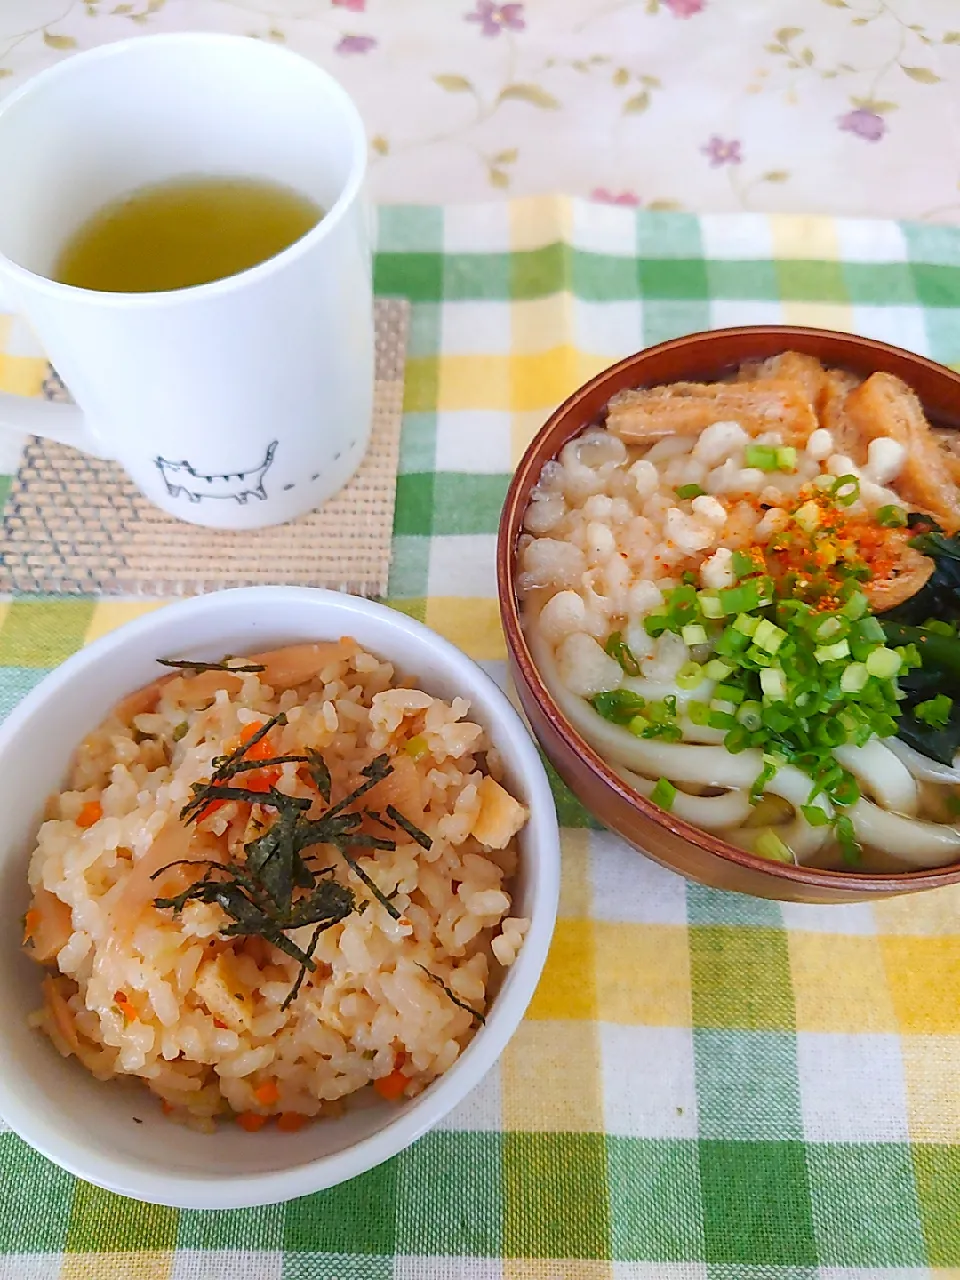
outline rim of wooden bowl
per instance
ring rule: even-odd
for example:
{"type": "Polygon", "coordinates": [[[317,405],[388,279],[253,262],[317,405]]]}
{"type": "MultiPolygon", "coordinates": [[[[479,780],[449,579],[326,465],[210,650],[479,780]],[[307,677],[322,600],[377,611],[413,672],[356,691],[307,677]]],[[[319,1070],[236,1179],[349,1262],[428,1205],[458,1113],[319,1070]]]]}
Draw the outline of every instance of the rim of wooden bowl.
{"type": "Polygon", "coordinates": [[[916,392],[933,424],[960,429],[960,375],[939,363],[880,341],[824,329],[785,325],[755,325],[700,332],[669,340],[622,359],[589,380],[559,406],[527,447],[510,483],[501,515],[497,549],[497,575],[500,612],[509,651],[536,706],[568,748],[581,758],[608,788],[647,819],[709,855],[776,878],[848,893],[886,895],[939,887],[960,881],[960,859],[944,867],[893,873],[864,873],[821,869],[773,862],[756,856],[661,809],[629,787],[573,727],[560,710],[540,676],[522,630],[516,590],[516,545],[529,496],[545,461],[556,458],[564,445],[593,421],[612,395],[621,389],[685,380],[714,379],[744,362],[794,350],[815,356],[831,368],[845,368],[862,375],[882,371],[901,377],[916,392]]]}

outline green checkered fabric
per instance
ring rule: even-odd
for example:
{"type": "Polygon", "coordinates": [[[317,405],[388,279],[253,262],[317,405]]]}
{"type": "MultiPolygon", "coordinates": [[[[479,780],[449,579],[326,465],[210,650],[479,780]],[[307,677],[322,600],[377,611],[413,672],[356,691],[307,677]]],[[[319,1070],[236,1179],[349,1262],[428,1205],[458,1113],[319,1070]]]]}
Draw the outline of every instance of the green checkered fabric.
{"type": "MultiPolygon", "coordinates": [[[[179,1212],[144,1206],[75,1182],[7,1133],[0,1136],[0,1276],[14,1280],[334,1280],[839,1280],[960,1276],[960,893],[948,890],[869,908],[783,905],[705,890],[650,864],[602,828],[555,782],[563,832],[563,890],[554,947],[528,1016],[497,1066],[451,1117],[399,1157],[346,1185],[286,1205],[238,1212],[179,1212]]],[[[629,351],[687,331],[750,322],[810,323],[877,336],[949,363],[960,363],[960,235],[946,228],[754,215],[697,218],[543,199],[479,207],[382,209],[377,288],[413,301],[390,602],[450,637],[502,680],[505,659],[495,600],[494,547],[499,512],[511,469],[549,410],[586,377],[629,351]]],[[[144,607],[136,602],[20,598],[0,604],[0,715],[68,654],[144,607]]],[[[1,366],[15,382],[16,352],[1,366]]]]}

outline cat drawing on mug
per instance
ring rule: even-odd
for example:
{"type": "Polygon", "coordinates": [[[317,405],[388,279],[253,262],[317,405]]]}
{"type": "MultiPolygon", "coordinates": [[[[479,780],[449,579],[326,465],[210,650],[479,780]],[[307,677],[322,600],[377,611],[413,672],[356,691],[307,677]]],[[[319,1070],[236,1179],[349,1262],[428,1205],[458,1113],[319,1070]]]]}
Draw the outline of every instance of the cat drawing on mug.
{"type": "Polygon", "coordinates": [[[186,460],[172,462],[158,456],[154,462],[160,471],[169,495],[173,497],[185,494],[191,503],[196,503],[205,497],[226,499],[233,498],[240,504],[245,504],[251,495],[263,501],[268,496],[263,486],[264,477],[272,463],[278,441],[274,440],[270,443],[263,461],[256,467],[247,471],[215,475],[206,475],[199,472],[186,460]]]}

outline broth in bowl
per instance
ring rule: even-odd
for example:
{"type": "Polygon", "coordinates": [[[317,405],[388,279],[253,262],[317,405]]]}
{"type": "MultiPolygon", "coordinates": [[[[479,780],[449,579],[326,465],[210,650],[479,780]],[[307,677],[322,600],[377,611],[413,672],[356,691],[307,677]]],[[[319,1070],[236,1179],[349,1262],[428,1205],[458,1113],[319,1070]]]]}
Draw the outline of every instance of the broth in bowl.
{"type": "Polygon", "coordinates": [[[960,616],[960,465],[951,434],[932,430],[912,389],[887,372],[861,379],[794,351],[743,366],[724,382],[674,384],[615,394],[599,418],[544,465],[526,513],[517,549],[517,587],[528,646],[545,684],[568,721],[629,786],[678,817],[764,858],[814,867],[884,873],[953,864],[960,853],[960,771],[954,763],[960,741],[960,616]]]}

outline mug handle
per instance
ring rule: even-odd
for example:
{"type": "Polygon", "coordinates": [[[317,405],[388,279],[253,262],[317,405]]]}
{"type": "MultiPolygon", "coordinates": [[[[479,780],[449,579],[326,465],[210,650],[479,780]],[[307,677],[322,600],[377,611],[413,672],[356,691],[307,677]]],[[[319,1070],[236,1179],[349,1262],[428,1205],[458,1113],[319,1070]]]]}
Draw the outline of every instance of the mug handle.
{"type": "Polygon", "coordinates": [[[48,438],[99,458],[110,456],[88,426],[80,409],[74,404],[53,403],[36,398],[0,392],[0,428],[48,438]]]}

